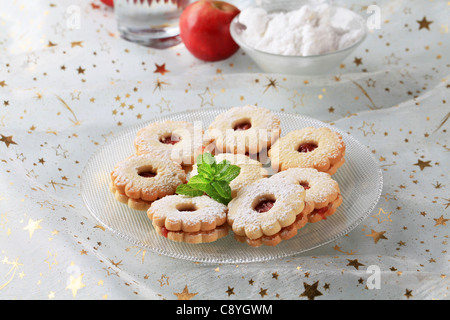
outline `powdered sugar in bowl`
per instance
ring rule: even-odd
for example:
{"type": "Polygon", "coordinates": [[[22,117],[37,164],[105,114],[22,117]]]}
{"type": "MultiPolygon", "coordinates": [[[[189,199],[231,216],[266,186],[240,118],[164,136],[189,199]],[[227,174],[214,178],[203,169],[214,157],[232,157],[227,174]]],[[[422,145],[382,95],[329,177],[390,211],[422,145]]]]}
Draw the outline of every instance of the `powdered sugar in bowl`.
{"type": "Polygon", "coordinates": [[[364,18],[352,11],[341,7],[332,6],[324,2],[315,3],[310,1],[274,1],[270,4],[244,9],[232,22],[230,28],[231,35],[245,53],[252,58],[263,71],[270,73],[280,73],[304,75],[324,74],[336,67],[363,42],[367,34],[367,28],[364,18]]]}

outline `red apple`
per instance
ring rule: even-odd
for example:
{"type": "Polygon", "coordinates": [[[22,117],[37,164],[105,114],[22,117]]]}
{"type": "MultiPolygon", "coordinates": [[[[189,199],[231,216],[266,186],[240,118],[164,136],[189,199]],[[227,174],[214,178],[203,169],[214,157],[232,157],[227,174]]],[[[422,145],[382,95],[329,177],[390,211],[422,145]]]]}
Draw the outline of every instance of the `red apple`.
{"type": "Polygon", "coordinates": [[[115,7],[114,6],[113,0],[100,0],[101,2],[111,7],[115,7]]]}
{"type": "Polygon", "coordinates": [[[223,60],[233,55],[239,48],[239,47],[232,38],[230,34],[230,23],[235,16],[240,13],[239,9],[233,5],[223,1],[199,0],[187,6],[181,15],[180,20],[180,36],[187,49],[198,59],[206,61],[216,61],[223,60]]]}

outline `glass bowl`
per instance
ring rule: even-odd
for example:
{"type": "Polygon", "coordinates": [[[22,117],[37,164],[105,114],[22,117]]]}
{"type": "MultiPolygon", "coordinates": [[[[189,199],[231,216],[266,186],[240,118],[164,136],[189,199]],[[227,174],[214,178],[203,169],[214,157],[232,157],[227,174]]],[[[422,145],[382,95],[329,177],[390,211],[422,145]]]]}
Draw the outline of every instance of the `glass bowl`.
{"type": "MultiPolygon", "coordinates": [[[[269,53],[253,48],[246,44],[242,36],[245,26],[239,22],[239,14],[232,21],[230,27],[230,32],[233,39],[240,47],[264,72],[271,73],[278,73],[304,75],[309,75],[324,74],[336,67],[360,45],[365,39],[367,35],[367,29],[365,21],[363,17],[352,11],[345,8],[339,7],[340,9],[348,11],[354,18],[354,21],[360,25],[364,33],[359,40],[349,47],[336,51],[319,55],[299,56],[284,55],[269,53]]],[[[305,1],[277,1],[270,4],[260,6],[269,13],[278,12],[284,12],[298,9],[307,2],[305,1]]]]}

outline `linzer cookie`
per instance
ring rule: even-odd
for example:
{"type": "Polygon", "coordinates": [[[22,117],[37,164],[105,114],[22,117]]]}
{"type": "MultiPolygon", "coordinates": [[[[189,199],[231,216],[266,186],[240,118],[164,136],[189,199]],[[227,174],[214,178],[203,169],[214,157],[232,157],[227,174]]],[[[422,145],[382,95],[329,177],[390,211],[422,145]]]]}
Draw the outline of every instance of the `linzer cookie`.
{"type": "Polygon", "coordinates": [[[332,179],[330,175],[326,173],[317,171],[316,169],[306,168],[291,168],[271,176],[270,179],[283,180],[287,183],[292,183],[301,185],[305,190],[305,207],[302,213],[308,216],[308,222],[314,223],[325,219],[335,213],[337,208],[342,204],[342,198],[338,183],[332,179]]]}
{"type": "MultiPolygon", "coordinates": [[[[224,160],[228,161],[232,165],[238,165],[241,169],[239,175],[231,181],[229,185],[231,189],[231,196],[235,197],[241,188],[257,180],[268,177],[268,171],[262,167],[262,163],[256,160],[252,159],[245,155],[239,154],[224,153],[214,156],[218,164],[224,160]]],[[[197,175],[197,165],[194,165],[193,169],[190,174],[191,177],[197,175]]]]}
{"type": "Polygon", "coordinates": [[[175,193],[177,186],[186,181],[186,175],[182,167],[174,162],[161,159],[150,154],[145,154],[141,155],[133,155],[122,161],[117,164],[111,173],[111,185],[110,190],[115,193],[115,196],[118,201],[128,204],[131,208],[139,210],[147,210],[150,204],[155,200],[175,193]]]}
{"type": "Polygon", "coordinates": [[[146,127],[138,131],[134,141],[135,148],[137,154],[146,154],[151,153],[161,158],[165,157],[184,166],[193,165],[197,154],[201,151],[205,141],[204,140],[203,131],[201,127],[196,127],[191,123],[183,121],[174,121],[169,120],[162,122],[155,122],[150,124],[146,127]]]}
{"type": "Polygon", "coordinates": [[[172,195],[163,198],[154,202],[147,211],[148,218],[150,219],[157,233],[173,241],[191,243],[207,243],[212,242],[227,235],[229,228],[226,222],[228,209],[226,205],[217,202],[205,195],[197,197],[190,197],[179,195],[172,195]]]}
{"type": "Polygon", "coordinates": [[[341,135],[325,127],[320,128],[308,127],[303,129],[290,132],[276,142],[269,151],[269,157],[271,160],[272,167],[275,172],[297,167],[302,168],[313,168],[331,175],[336,173],[337,169],[343,165],[345,161],[345,152],[346,148],[341,135]]]}
{"type": "Polygon", "coordinates": [[[248,105],[240,107],[234,107],[216,117],[209,127],[208,132],[210,136],[214,139],[217,149],[223,152],[246,154],[255,154],[269,148],[279,137],[281,132],[280,123],[280,119],[273,113],[270,110],[252,105],[248,105]]]}
{"type": "Polygon", "coordinates": [[[235,234],[235,238],[241,242],[245,242],[251,246],[257,247],[261,245],[274,246],[278,244],[283,240],[289,239],[297,234],[297,230],[303,227],[307,222],[307,215],[302,214],[305,204],[305,190],[301,185],[292,183],[286,183],[281,178],[280,180],[267,178],[256,181],[249,185],[242,188],[234,199],[229,203],[228,222],[235,234]]]}

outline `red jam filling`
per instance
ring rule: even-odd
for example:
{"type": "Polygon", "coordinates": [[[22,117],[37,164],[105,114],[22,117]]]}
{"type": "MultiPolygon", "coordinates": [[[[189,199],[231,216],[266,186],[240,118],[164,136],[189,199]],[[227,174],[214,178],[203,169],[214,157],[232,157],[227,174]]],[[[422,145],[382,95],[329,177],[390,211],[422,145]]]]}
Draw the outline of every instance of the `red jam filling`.
{"type": "Polygon", "coordinates": [[[327,205],[326,207],[325,207],[318,209],[313,210],[313,213],[312,211],[311,216],[314,215],[318,214],[319,215],[323,218],[322,219],[326,220],[326,215],[325,215],[329,208],[328,207],[327,205]]]}
{"type": "Polygon", "coordinates": [[[168,137],[162,137],[160,140],[161,143],[165,144],[169,144],[174,145],[181,141],[182,140],[178,137],[172,136],[168,137]]]}
{"type": "Polygon", "coordinates": [[[304,152],[302,153],[310,152],[317,148],[318,146],[316,144],[310,143],[304,143],[300,145],[298,149],[298,152],[304,152]]]}
{"type": "Polygon", "coordinates": [[[308,183],[306,182],[301,182],[300,184],[305,190],[310,189],[310,187],[308,183]]]}
{"type": "Polygon", "coordinates": [[[275,201],[268,200],[264,200],[259,203],[258,204],[255,208],[254,210],[258,212],[259,213],[261,213],[269,211],[274,205],[275,201]]]}
{"type": "Polygon", "coordinates": [[[165,227],[161,227],[161,232],[162,236],[166,237],[167,239],[168,235],[168,231],[169,232],[165,227]]]}
{"type": "Polygon", "coordinates": [[[252,127],[251,123],[247,122],[241,124],[239,124],[234,127],[234,130],[237,131],[242,131],[250,129],[252,127]]]}
{"type": "Polygon", "coordinates": [[[156,176],[156,174],[152,172],[148,171],[150,172],[143,172],[139,173],[139,176],[146,178],[151,178],[156,176]]]}

